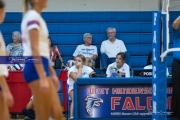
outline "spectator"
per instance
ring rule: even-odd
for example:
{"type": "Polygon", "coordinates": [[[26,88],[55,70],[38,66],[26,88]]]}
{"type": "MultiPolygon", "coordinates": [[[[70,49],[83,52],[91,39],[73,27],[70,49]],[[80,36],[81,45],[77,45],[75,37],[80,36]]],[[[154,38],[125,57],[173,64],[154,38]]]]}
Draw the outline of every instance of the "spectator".
{"type": "Polygon", "coordinates": [[[19,31],[14,31],[12,34],[13,43],[8,44],[6,48],[7,54],[7,55],[12,56],[23,56],[23,47],[21,41],[21,35],[19,31]]]}
{"type": "Polygon", "coordinates": [[[88,33],[85,33],[83,36],[84,44],[80,45],[79,44],[73,54],[74,57],[80,54],[83,54],[81,55],[85,56],[86,60],[85,64],[90,67],[94,68],[95,66],[95,61],[98,56],[97,49],[97,47],[93,45],[91,45],[92,43],[92,34],[88,33]]]}
{"type": "Polygon", "coordinates": [[[150,51],[148,55],[147,63],[145,67],[143,68],[146,69],[152,69],[152,51],[150,51]]]}
{"type": "MultiPolygon", "coordinates": [[[[27,107],[23,109],[22,113],[25,115],[25,119],[23,120],[35,120],[35,115],[34,108],[33,95],[30,99],[30,100],[26,106],[27,107]]],[[[52,120],[52,117],[49,117],[49,120],[52,120]]]]}
{"type": "Polygon", "coordinates": [[[34,108],[33,99],[33,95],[30,99],[30,100],[27,105],[26,108],[22,109],[24,110],[22,111],[25,116],[25,119],[23,120],[35,120],[35,113],[33,109],[34,108]]]}
{"type": "MultiPolygon", "coordinates": [[[[148,55],[147,63],[145,67],[143,68],[146,69],[152,69],[152,51],[150,51],[148,55]]],[[[166,71],[167,77],[169,74],[168,67],[166,71]]]]}
{"type": "Polygon", "coordinates": [[[52,41],[50,37],[49,36],[49,41],[50,53],[51,65],[56,69],[60,68],[65,67],[63,60],[61,56],[61,53],[57,47],[58,46],[54,46],[52,43],[52,41]],[[55,65],[59,63],[56,63],[56,59],[59,59],[61,63],[59,64],[62,64],[58,67],[59,66],[55,65]]]}
{"type": "Polygon", "coordinates": [[[73,87],[75,80],[76,82],[78,78],[89,78],[91,76],[95,73],[92,68],[91,68],[88,66],[83,65],[85,64],[85,58],[84,56],[79,54],[79,56],[78,54],[75,58],[75,65],[70,68],[68,72],[68,78],[67,82],[69,86],[68,91],[68,93],[72,101],[72,103],[70,107],[70,119],[73,119],[73,110],[74,102],[73,91],[73,87]]]}
{"type": "Polygon", "coordinates": [[[119,77],[130,77],[130,70],[129,65],[128,65],[125,63],[126,59],[126,54],[123,52],[121,52],[116,55],[116,59],[114,63],[110,63],[112,64],[108,65],[107,72],[106,70],[107,77],[111,77],[112,75],[112,71],[110,70],[115,69],[116,69],[117,73],[119,77]]]}
{"type": "Polygon", "coordinates": [[[108,40],[106,40],[102,42],[100,52],[101,50],[101,65],[103,72],[106,72],[107,65],[113,63],[115,60],[116,55],[120,52],[125,52],[127,51],[125,46],[122,40],[117,40],[119,39],[115,38],[116,34],[116,29],[111,27],[109,28],[108,28],[106,32],[107,32],[108,40]]]}

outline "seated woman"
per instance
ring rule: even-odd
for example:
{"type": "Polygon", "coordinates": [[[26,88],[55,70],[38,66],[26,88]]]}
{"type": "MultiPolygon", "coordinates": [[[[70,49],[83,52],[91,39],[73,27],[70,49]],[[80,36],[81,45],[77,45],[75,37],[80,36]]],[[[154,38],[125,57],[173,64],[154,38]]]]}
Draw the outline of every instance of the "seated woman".
{"type": "Polygon", "coordinates": [[[7,55],[12,56],[23,56],[23,47],[21,41],[21,35],[19,31],[14,31],[12,34],[13,43],[8,44],[6,48],[7,54],[7,55]]]}
{"type": "MultiPolygon", "coordinates": [[[[7,55],[10,56],[23,56],[23,47],[21,41],[21,35],[19,31],[14,31],[12,34],[13,43],[8,44],[6,48],[7,55]]],[[[6,65],[8,66],[8,70],[13,71],[22,71],[24,66],[23,64],[8,64],[10,65],[6,65]]]]}
{"type": "Polygon", "coordinates": [[[49,41],[50,53],[51,65],[56,69],[65,67],[63,60],[61,56],[61,53],[57,47],[58,46],[54,46],[52,43],[52,41],[50,37],[49,36],[49,41]],[[56,58],[58,58],[59,59],[61,63],[60,64],[62,65],[55,65],[59,63],[56,63],[56,58]]]}
{"type": "Polygon", "coordinates": [[[81,56],[80,54],[76,56],[75,59],[75,65],[70,68],[68,72],[68,78],[67,82],[69,86],[68,91],[68,93],[72,101],[72,103],[70,107],[70,119],[73,119],[73,106],[74,102],[73,91],[73,85],[75,81],[77,81],[78,78],[88,78],[92,76],[92,74],[95,74],[94,70],[88,66],[84,65],[85,63],[85,59],[86,59],[82,54],[81,56]]]}
{"type": "Polygon", "coordinates": [[[150,51],[148,55],[147,63],[145,67],[143,68],[146,69],[152,69],[152,51],[150,51]]]}
{"type": "Polygon", "coordinates": [[[117,54],[116,57],[115,62],[108,65],[108,67],[106,71],[107,77],[112,77],[112,70],[115,69],[117,73],[118,77],[130,77],[130,70],[129,65],[128,65],[125,63],[126,59],[126,54],[123,52],[121,52],[117,54]]]}
{"type": "MultiPolygon", "coordinates": [[[[148,55],[147,63],[145,67],[143,68],[146,69],[152,69],[152,51],[150,51],[148,55]]],[[[167,76],[169,75],[168,68],[167,68],[166,72],[167,76]]]]}
{"type": "Polygon", "coordinates": [[[91,67],[93,69],[92,59],[91,61],[91,59],[87,57],[85,61],[85,65],[91,67]]]}

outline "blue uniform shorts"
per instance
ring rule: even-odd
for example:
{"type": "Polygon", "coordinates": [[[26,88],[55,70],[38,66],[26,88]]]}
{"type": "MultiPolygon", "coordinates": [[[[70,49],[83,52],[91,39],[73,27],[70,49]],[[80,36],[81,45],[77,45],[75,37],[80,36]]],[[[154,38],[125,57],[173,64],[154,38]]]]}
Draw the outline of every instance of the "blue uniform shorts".
{"type": "MultiPolygon", "coordinates": [[[[47,58],[43,57],[41,57],[42,59],[42,63],[26,63],[24,68],[23,73],[25,79],[27,83],[29,83],[35,80],[38,80],[39,78],[38,74],[35,67],[35,64],[43,64],[44,70],[45,70],[46,76],[50,76],[49,69],[49,62],[47,58]]],[[[33,57],[28,57],[28,59],[33,59],[33,57]]]]}

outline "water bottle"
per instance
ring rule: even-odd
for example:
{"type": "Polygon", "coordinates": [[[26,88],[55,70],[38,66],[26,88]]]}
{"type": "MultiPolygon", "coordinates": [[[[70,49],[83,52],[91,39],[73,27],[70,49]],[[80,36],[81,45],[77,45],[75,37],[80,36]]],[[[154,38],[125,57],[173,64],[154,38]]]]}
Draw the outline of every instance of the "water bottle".
{"type": "Polygon", "coordinates": [[[113,78],[117,78],[118,77],[117,72],[115,68],[113,68],[111,74],[112,74],[111,77],[113,78]]]}
{"type": "Polygon", "coordinates": [[[125,77],[125,73],[121,72],[121,77],[125,77]]]}

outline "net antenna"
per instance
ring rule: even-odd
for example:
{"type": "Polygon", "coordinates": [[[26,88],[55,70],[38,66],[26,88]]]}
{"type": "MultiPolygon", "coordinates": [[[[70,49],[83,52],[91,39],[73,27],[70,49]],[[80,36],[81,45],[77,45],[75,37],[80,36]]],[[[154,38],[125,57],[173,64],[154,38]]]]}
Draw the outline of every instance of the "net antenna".
{"type": "Polygon", "coordinates": [[[180,51],[180,48],[173,48],[169,49],[170,38],[169,35],[169,12],[170,4],[170,0],[159,0],[159,9],[161,12],[161,13],[166,15],[166,28],[167,26],[166,33],[166,41],[167,39],[166,46],[166,51],[160,54],[162,55],[159,57],[161,57],[161,61],[163,61],[165,56],[170,52],[179,51],[180,51]]]}

